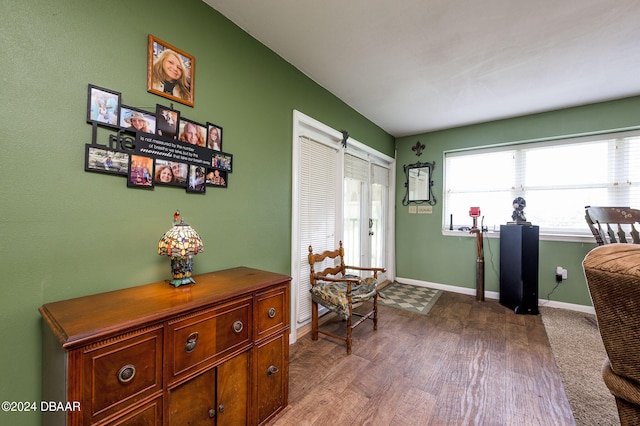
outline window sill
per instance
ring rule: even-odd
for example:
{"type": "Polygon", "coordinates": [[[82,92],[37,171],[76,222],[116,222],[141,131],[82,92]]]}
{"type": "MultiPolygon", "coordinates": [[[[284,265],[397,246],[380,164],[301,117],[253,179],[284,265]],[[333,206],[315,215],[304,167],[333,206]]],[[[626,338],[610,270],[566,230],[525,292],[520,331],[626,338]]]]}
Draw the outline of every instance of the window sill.
{"type": "MultiPolygon", "coordinates": [[[[596,245],[593,235],[560,234],[555,233],[551,234],[540,233],[540,241],[556,241],[561,242],[584,243],[590,243],[596,245]]],[[[442,231],[442,236],[453,237],[475,237],[475,234],[472,234],[468,231],[460,231],[444,229],[442,231]]],[[[500,231],[489,231],[483,233],[484,238],[500,238],[500,231]]]]}

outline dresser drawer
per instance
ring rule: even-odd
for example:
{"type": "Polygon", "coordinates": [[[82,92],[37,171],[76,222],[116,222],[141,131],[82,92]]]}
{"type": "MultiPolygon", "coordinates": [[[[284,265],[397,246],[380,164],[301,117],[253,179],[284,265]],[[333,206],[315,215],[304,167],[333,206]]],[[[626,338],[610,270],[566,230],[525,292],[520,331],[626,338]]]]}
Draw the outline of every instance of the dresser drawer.
{"type": "Polygon", "coordinates": [[[258,414],[258,423],[262,423],[270,419],[285,407],[288,397],[288,334],[281,333],[264,340],[256,346],[257,356],[256,372],[257,376],[257,397],[256,401],[258,414]]]}
{"type": "Polygon", "coordinates": [[[168,339],[171,356],[170,375],[174,377],[193,369],[203,368],[212,363],[221,356],[225,354],[249,345],[252,335],[250,326],[252,306],[252,299],[248,298],[236,302],[220,306],[178,319],[169,323],[168,339]]]}
{"type": "Polygon", "coordinates": [[[257,333],[256,340],[273,333],[282,329],[288,324],[289,315],[287,286],[283,286],[272,290],[256,294],[257,306],[256,313],[257,333]]]}
{"type": "Polygon", "coordinates": [[[124,407],[162,390],[162,369],[163,329],[160,325],[153,328],[134,332],[88,346],[83,350],[83,376],[84,400],[82,405],[86,423],[98,420],[115,412],[124,407]]]}

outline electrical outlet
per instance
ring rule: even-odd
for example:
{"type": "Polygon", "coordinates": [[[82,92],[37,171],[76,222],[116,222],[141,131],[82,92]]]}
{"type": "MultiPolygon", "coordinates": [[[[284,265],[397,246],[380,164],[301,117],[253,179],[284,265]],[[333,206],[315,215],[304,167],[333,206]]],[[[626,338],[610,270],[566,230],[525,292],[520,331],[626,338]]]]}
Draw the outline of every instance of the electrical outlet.
{"type": "Polygon", "coordinates": [[[409,206],[408,211],[409,214],[416,214],[417,210],[417,206],[409,206]]]}
{"type": "Polygon", "coordinates": [[[568,270],[560,266],[559,265],[556,269],[556,282],[560,282],[567,279],[568,277],[568,270]]]}

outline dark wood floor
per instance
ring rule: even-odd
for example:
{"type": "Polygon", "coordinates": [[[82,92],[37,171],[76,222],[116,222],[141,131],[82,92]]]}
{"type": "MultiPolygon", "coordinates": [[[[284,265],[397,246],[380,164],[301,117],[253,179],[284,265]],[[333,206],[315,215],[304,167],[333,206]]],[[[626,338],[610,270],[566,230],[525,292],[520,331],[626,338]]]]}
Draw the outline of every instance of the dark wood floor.
{"type": "MultiPolygon", "coordinates": [[[[539,315],[518,315],[494,301],[477,302],[474,297],[452,293],[444,293],[427,316],[381,306],[378,332],[372,332],[372,324],[363,324],[354,331],[353,355],[347,357],[345,345],[321,335],[318,342],[311,341],[310,334],[303,336],[290,349],[290,409],[274,423],[278,426],[292,425],[576,425],[539,315]]],[[[341,325],[339,321],[330,323],[329,327],[341,325]]]]}

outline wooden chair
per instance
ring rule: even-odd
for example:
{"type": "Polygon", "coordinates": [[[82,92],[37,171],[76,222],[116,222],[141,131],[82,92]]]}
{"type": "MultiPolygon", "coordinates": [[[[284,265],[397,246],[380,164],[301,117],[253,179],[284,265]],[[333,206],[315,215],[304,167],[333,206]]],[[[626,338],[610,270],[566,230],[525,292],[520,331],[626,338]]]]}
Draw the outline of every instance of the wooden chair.
{"type": "Polygon", "coordinates": [[[310,276],[312,303],[312,340],[318,340],[318,334],[321,333],[346,342],[348,355],[352,353],[352,330],[367,319],[373,319],[373,328],[377,331],[378,307],[377,272],[385,272],[385,268],[370,268],[346,266],[344,262],[344,250],[341,240],[338,249],[314,254],[310,245],[308,259],[310,267],[310,276]],[[319,330],[318,321],[318,304],[322,305],[346,321],[346,338],[327,331],[319,330]],[[352,311],[355,304],[369,300],[373,298],[373,306],[371,310],[363,314],[352,311]],[[363,278],[345,273],[348,269],[363,272],[370,272],[374,276],[363,278]],[[352,316],[360,317],[358,321],[353,323],[352,316]],[[325,260],[328,259],[332,266],[326,266],[325,260]],[[315,267],[324,268],[316,273],[315,267]]]}
{"type": "Polygon", "coordinates": [[[591,231],[595,238],[598,245],[604,245],[612,243],[627,243],[640,244],[640,233],[634,224],[640,224],[640,210],[632,209],[628,207],[605,207],[585,206],[585,218],[591,231]],[[627,241],[630,236],[631,241],[627,241]]]}

